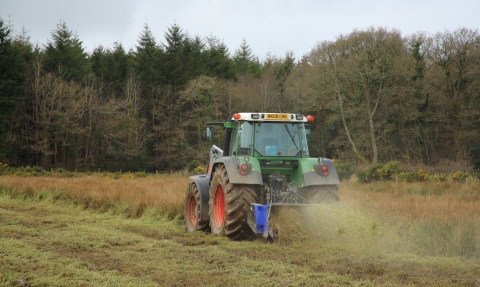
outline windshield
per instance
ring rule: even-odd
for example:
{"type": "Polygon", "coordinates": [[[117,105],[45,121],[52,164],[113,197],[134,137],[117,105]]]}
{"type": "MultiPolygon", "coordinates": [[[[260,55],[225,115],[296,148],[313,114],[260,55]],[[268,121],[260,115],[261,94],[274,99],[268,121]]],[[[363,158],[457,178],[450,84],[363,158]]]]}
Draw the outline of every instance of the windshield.
{"type": "Polygon", "coordinates": [[[288,156],[301,157],[302,155],[309,156],[306,142],[305,127],[303,123],[277,123],[264,122],[262,123],[254,123],[254,129],[255,136],[254,145],[255,151],[262,156],[288,156]]]}

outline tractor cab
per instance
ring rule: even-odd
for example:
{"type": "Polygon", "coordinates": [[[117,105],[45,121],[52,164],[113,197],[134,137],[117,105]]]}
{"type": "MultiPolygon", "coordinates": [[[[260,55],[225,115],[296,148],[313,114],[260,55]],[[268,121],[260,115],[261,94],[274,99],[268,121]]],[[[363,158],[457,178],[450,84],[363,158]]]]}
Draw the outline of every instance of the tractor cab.
{"type": "Polygon", "coordinates": [[[301,122],[271,122],[249,121],[240,121],[234,123],[230,140],[230,144],[229,148],[230,156],[244,156],[267,157],[293,157],[300,158],[309,156],[307,141],[305,124],[301,122]]]}

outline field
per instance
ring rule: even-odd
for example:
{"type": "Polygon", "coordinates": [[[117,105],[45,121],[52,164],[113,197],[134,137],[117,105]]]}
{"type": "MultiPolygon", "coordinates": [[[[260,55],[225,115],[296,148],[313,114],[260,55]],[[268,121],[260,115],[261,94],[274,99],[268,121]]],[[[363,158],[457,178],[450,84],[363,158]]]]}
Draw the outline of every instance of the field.
{"type": "Polygon", "coordinates": [[[186,233],[183,222],[183,193],[189,178],[177,175],[113,179],[98,175],[70,178],[38,177],[0,177],[0,286],[293,286],[480,286],[480,182],[467,183],[397,183],[385,182],[366,184],[343,182],[340,189],[341,203],[337,206],[321,206],[302,211],[284,210],[272,220],[280,224],[280,239],[272,244],[261,239],[245,242],[234,242],[224,238],[198,232],[186,233]]]}

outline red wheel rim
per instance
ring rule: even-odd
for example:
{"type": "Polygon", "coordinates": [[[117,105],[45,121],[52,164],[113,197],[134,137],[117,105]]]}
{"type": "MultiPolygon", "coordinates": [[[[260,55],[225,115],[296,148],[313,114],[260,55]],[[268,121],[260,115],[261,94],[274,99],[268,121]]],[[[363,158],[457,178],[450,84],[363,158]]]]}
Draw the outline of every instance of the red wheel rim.
{"type": "Polygon", "coordinates": [[[188,214],[187,214],[189,222],[192,227],[195,227],[197,223],[198,219],[196,213],[196,206],[197,206],[195,197],[194,196],[190,196],[188,200],[187,211],[188,214]]]}
{"type": "Polygon", "coordinates": [[[214,196],[214,221],[216,228],[221,228],[222,225],[224,221],[225,204],[223,187],[220,183],[216,188],[214,196]]]}

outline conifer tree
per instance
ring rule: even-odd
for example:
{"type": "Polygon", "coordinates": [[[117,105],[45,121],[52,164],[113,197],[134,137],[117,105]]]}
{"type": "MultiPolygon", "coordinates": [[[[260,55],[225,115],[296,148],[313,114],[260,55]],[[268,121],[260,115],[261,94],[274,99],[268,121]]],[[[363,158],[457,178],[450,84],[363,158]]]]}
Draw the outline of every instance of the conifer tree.
{"type": "Polygon", "coordinates": [[[212,36],[206,38],[207,48],[205,52],[205,61],[206,69],[205,74],[211,77],[217,77],[227,79],[235,79],[236,77],[234,66],[234,63],[230,57],[228,49],[225,44],[216,37],[212,36]]]}
{"type": "Polygon", "coordinates": [[[6,120],[10,117],[15,106],[23,100],[27,66],[25,61],[22,57],[22,45],[14,45],[11,33],[11,27],[7,26],[3,19],[0,18],[0,161],[4,160],[6,144],[6,120]]]}
{"type": "Polygon", "coordinates": [[[60,21],[56,29],[51,34],[53,39],[46,44],[45,55],[45,67],[46,71],[55,73],[61,75],[67,80],[73,80],[79,83],[81,83],[88,72],[88,62],[87,55],[77,34],[68,29],[67,25],[64,21],[60,21]]]}
{"type": "Polygon", "coordinates": [[[136,74],[140,79],[142,83],[142,88],[146,91],[150,90],[160,84],[163,76],[160,69],[160,64],[162,60],[164,52],[157,44],[148,24],[145,22],[143,30],[138,40],[138,45],[136,46],[135,61],[135,68],[136,74]]]}
{"type": "Polygon", "coordinates": [[[250,47],[247,43],[245,38],[244,38],[239,48],[235,51],[234,60],[236,68],[237,73],[242,74],[251,74],[255,76],[259,76],[261,72],[260,69],[260,63],[257,57],[255,57],[250,47]]]}
{"type": "Polygon", "coordinates": [[[115,42],[113,49],[105,49],[104,47],[100,46],[95,49],[90,57],[91,69],[97,79],[105,85],[105,88],[103,92],[104,96],[108,96],[113,95],[118,97],[121,93],[122,87],[126,80],[128,72],[131,67],[131,63],[130,56],[125,51],[121,43],[115,42]]]}
{"type": "Polygon", "coordinates": [[[165,34],[166,45],[164,45],[166,54],[165,62],[163,66],[165,74],[165,78],[166,84],[172,86],[174,90],[179,90],[182,86],[186,84],[189,78],[186,72],[185,74],[188,61],[186,57],[187,50],[186,47],[188,39],[188,34],[183,31],[175,22],[165,34]]]}

